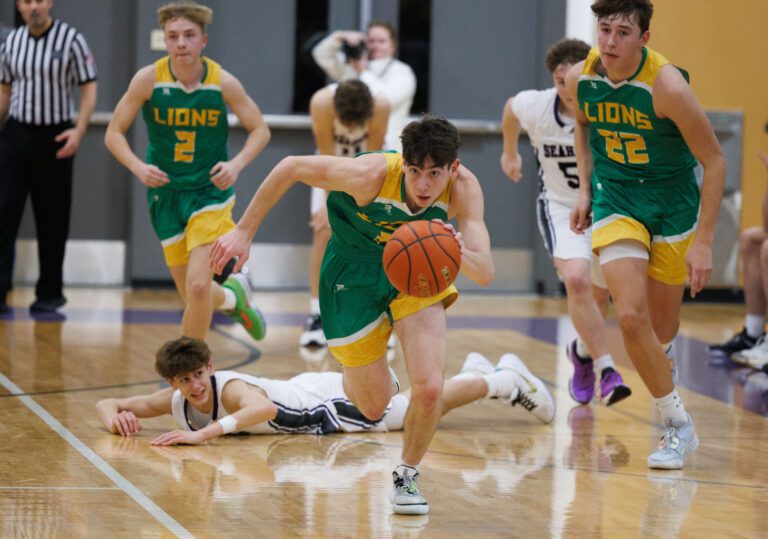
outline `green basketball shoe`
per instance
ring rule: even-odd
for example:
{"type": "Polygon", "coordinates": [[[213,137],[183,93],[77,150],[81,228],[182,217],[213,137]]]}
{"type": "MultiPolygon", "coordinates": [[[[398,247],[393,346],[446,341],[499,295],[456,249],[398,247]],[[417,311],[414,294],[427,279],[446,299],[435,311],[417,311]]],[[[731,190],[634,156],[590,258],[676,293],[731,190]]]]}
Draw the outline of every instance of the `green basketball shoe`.
{"type": "Polygon", "coordinates": [[[266,322],[262,314],[250,301],[251,289],[247,277],[240,273],[233,274],[221,285],[230,290],[235,294],[236,300],[236,305],[234,309],[229,311],[223,311],[229,318],[243,326],[251,337],[256,340],[262,340],[266,333],[266,322]]]}

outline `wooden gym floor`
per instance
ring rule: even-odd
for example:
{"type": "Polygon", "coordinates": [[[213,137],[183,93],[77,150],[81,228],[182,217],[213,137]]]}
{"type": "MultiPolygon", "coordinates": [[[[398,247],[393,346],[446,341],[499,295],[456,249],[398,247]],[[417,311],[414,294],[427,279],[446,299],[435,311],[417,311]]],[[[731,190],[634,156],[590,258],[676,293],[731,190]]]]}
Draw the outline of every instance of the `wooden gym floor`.
{"type": "MultiPolygon", "coordinates": [[[[369,537],[756,537],[768,535],[768,421],[768,375],[718,362],[707,356],[705,343],[723,340],[741,327],[742,310],[739,306],[685,305],[677,349],[681,375],[680,392],[695,420],[701,444],[680,472],[649,472],[644,461],[662,432],[648,395],[624,353],[615,323],[610,321],[609,344],[624,377],[635,393],[617,406],[576,406],[566,390],[570,373],[563,348],[574,335],[562,299],[465,294],[450,311],[448,376],[457,373],[468,351],[479,351],[495,361],[504,351],[516,352],[550,387],[558,406],[555,422],[543,426],[523,410],[495,402],[475,403],[446,415],[422,465],[421,488],[432,506],[428,517],[393,516],[386,498],[402,441],[402,433],[313,436],[231,436],[197,447],[152,448],[148,441],[174,426],[169,417],[147,420],[140,436],[126,439],[109,434],[100,424],[93,405],[101,398],[151,392],[163,384],[153,370],[154,353],[160,344],[179,335],[180,306],[173,292],[70,288],[63,316],[31,318],[27,309],[33,291],[22,288],[13,293],[14,313],[0,316],[0,534],[4,537],[369,537]]],[[[337,370],[329,354],[302,355],[297,340],[306,314],[307,296],[303,293],[256,293],[269,322],[268,336],[260,343],[251,342],[242,328],[219,321],[208,338],[219,368],[284,379],[307,370],[337,370]]],[[[403,383],[408,384],[400,352],[392,362],[403,383]]]]}

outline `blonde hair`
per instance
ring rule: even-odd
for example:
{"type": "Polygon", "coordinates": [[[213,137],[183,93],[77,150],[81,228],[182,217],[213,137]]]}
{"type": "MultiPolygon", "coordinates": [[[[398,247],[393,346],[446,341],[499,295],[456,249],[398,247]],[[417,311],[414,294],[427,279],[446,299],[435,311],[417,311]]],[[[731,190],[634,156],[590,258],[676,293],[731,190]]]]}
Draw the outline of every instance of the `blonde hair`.
{"type": "Polygon", "coordinates": [[[182,17],[200,26],[204,33],[206,29],[206,26],[212,23],[213,17],[213,13],[212,9],[206,6],[189,1],[191,2],[176,2],[164,5],[157,10],[157,14],[160,26],[163,28],[170,21],[177,18],[182,17]]]}

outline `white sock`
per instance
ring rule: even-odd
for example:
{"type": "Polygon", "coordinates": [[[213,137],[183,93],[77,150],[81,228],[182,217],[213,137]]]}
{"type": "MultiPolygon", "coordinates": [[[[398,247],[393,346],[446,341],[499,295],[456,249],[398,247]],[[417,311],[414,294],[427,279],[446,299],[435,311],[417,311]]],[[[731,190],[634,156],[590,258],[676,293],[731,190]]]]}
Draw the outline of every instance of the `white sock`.
{"type": "Polygon", "coordinates": [[[615,371],[615,364],[610,354],[604,354],[604,355],[593,361],[593,369],[598,379],[605,368],[613,368],[615,371]]]}
{"type": "Polygon", "coordinates": [[[224,294],[224,300],[222,304],[218,308],[219,310],[226,311],[234,309],[236,306],[236,296],[234,292],[230,289],[222,286],[222,290],[224,294]]]}
{"type": "Polygon", "coordinates": [[[682,402],[676,389],[673,389],[673,391],[667,395],[658,399],[653,400],[665,424],[671,421],[673,425],[680,426],[688,421],[688,416],[682,402]]]}
{"type": "Polygon", "coordinates": [[[577,355],[583,359],[591,358],[590,353],[584,342],[579,338],[577,338],[576,345],[576,351],[577,355]]]}
{"type": "Polygon", "coordinates": [[[313,315],[319,315],[320,313],[320,309],[319,298],[313,296],[310,300],[310,314],[313,315]]]}
{"type": "Polygon", "coordinates": [[[509,389],[511,387],[513,392],[517,389],[517,385],[516,381],[510,382],[509,377],[515,377],[515,374],[508,370],[501,370],[488,374],[481,376],[486,382],[488,386],[488,391],[484,398],[508,398],[512,396],[509,389]]]}
{"type": "Polygon", "coordinates": [[[478,378],[482,375],[476,371],[463,371],[451,377],[451,379],[455,380],[472,379],[478,378]]]}
{"type": "Polygon", "coordinates": [[[402,394],[397,394],[390,400],[390,407],[382,420],[388,431],[398,431],[403,430],[404,420],[409,404],[409,398],[402,394]]]}
{"type": "Polygon", "coordinates": [[[765,317],[759,315],[747,314],[745,317],[745,327],[747,335],[753,338],[757,338],[761,336],[764,332],[765,322],[765,317]]]}
{"type": "Polygon", "coordinates": [[[407,474],[408,476],[412,476],[416,473],[419,473],[419,465],[412,465],[408,464],[401,460],[400,464],[394,469],[399,475],[404,476],[407,474]]]}

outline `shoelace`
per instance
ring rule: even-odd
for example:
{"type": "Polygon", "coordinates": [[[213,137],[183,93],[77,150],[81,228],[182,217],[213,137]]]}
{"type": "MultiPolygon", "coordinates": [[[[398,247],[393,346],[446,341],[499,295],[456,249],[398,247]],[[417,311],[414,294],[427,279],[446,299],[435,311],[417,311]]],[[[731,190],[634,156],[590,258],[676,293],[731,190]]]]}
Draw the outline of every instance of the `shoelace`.
{"type": "Polygon", "coordinates": [[[677,433],[677,428],[670,426],[666,427],[665,431],[659,442],[659,449],[668,450],[673,450],[677,451],[680,444],[680,439],[677,433]],[[672,447],[673,443],[673,439],[678,439],[677,447],[672,447]]]}
{"type": "Polygon", "coordinates": [[[513,406],[519,404],[529,411],[531,411],[538,405],[525,393],[519,390],[517,398],[512,401],[511,404],[513,406]]]}
{"type": "Polygon", "coordinates": [[[394,483],[395,487],[401,488],[409,494],[418,494],[418,490],[415,479],[418,477],[418,473],[416,473],[412,476],[402,476],[393,471],[394,483]]]}

